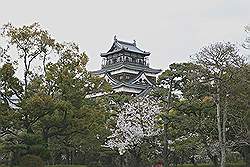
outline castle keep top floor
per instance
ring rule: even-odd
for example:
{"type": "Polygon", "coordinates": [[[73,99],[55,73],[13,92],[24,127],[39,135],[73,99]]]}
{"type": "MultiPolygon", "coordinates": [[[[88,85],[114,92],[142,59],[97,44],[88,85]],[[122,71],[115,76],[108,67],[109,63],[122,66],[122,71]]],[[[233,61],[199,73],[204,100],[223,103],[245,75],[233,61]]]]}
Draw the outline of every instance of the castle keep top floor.
{"type": "Polygon", "coordinates": [[[151,52],[147,52],[140,49],[136,46],[136,42],[131,43],[118,40],[115,35],[114,40],[114,41],[110,49],[105,53],[101,53],[102,61],[102,63],[101,70],[93,71],[93,73],[99,75],[116,69],[120,66],[122,66],[128,69],[134,70],[137,71],[144,71],[148,73],[151,73],[152,75],[157,74],[162,71],[159,69],[153,69],[149,67],[149,62],[148,58],[151,52]]]}
{"type": "Polygon", "coordinates": [[[102,68],[105,68],[111,65],[113,65],[119,63],[131,63],[136,64],[142,66],[149,66],[148,57],[150,54],[149,52],[143,51],[136,46],[136,42],[131,43],[117,40],[115,36],[114,41],[114,42],[112,46],[108,51],[107,53],[103,53],[102,52],[101,57],[103,57],[102,68]]]}
{"type": "Polygon", "coordinates": [[[135,41],[131,43],[118,40],[115,36],[112,46],[106,53],[101,53],[102,61],[102,65],[100,70],[94,71],[92,73],[103,77],[110,83],[115,92],[125,92],[137,94],[146,94],[155,85],[156,79],[156,75],[162,71],[159,69],[154,69],[149,67],[149,63],[148,58],[151,54],[138,48],[135,41]]]}

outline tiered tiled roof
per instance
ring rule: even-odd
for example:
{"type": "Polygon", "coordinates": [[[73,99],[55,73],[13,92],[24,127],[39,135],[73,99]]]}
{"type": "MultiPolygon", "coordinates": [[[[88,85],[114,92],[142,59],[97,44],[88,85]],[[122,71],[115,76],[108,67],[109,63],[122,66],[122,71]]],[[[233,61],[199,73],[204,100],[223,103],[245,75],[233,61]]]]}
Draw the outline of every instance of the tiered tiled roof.
{"type": "Polygon", "coordinates": [[[102,53],[101,56],[105,62],[100,70],[95,71],[91,72],[96,75],[100,75],[104,77],[111,85],[114,90],[120,92],[118,91],[133,93],[140,95],[145,95],[152,90],[155,84],[156,75],[162,71],[160,69],[156,69],[150,68],[146,57],[150,55],[150,53],[142,50],[137,47],[135,40],[133,43],[121,41],[116,39],[116,36],[112,45],[110,49],[106,53],[102,53]],[[129,79],[126,78],[129,75],[129,79]],[[125,77],[126,79],[121,79],[125,77]]]}

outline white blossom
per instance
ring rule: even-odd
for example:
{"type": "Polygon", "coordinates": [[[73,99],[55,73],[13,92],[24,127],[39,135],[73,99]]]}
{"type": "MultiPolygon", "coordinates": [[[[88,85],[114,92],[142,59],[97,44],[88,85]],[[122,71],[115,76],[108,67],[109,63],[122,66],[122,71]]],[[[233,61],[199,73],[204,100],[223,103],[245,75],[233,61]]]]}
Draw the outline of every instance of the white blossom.
{"type": "Polygon", "coordinates": [[[119,153],[122,155],[128,150],[133,148],[138,145],[142,144],[144,139],[150,137],[158,135],[160,133],[160,129],[157,126],[158,120],[157,116],[158,116],[160,112],[160,108],[156,102],[151,98],[138,98],[138,97],[131,102],[125,104],[120,108],[116,122],[115,128],[111,129],[112,135],[107,138],[106,146],[112,149],[118,149],[119,153]]]}

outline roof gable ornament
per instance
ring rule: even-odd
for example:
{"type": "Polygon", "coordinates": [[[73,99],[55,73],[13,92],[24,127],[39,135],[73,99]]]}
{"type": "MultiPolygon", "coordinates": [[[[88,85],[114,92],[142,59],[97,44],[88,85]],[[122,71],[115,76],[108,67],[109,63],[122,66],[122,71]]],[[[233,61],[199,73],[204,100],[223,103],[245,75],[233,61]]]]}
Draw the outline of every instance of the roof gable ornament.
{"type": "Polygon", "coordinates": [[[117,39],[117,36],[115,34],[114,36],[114,40],[116,43],[117,39]]]}
{"type": "Polygon", "coordinates": [[[136,40],[133,40],[133,45],[136,46],[136,40]]]}

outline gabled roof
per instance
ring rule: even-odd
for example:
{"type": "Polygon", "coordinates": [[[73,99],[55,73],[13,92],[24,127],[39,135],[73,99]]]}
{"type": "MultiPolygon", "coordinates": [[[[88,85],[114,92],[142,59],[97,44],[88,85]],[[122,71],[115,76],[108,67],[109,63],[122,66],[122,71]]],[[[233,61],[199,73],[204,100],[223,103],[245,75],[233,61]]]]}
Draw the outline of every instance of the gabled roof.
{"type": "Polygon", "coordinates": [[[109,73],[105,73],[107,74],[103,77],[113,86],[117,85],[121,82],[115,79],[116,78],[111,77],[109,73]]]}
{"type": "Polygon", "coordinates": [[[149,86],[150,87],[146,87],[148,88],[144,90],[137,96],[141,96],[142,97],[148,95],[154,88],[149,86]]]}
{"type": "Polygon", "coordinates": [[[117,53],[121,51],[126,51],[135,53],[140,54],[144,56],[148,56],[151,54],[148,52],[144,51],[140,49],[136,46],[136,42],[134,41],[133,43],[122,41],[116,39],[116,37],[115,35],[113,44],[107,53],[101,53],[101,56],[104,57],[105,57],[111,54],[117,53]]]}
{"type": "Polygon", "coordinates": [[[148,84],[152,86],[153,85],[154,85],[147,77],[144,72],[140,72],[138,76],[133,79],[127,82],[130,84],[135,84],[136,82],[140,82],[140,79],[144,79],[148,84]]]}

